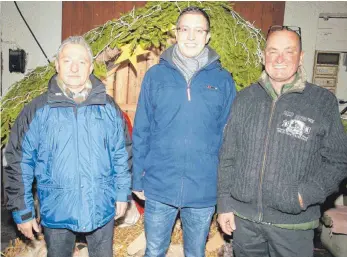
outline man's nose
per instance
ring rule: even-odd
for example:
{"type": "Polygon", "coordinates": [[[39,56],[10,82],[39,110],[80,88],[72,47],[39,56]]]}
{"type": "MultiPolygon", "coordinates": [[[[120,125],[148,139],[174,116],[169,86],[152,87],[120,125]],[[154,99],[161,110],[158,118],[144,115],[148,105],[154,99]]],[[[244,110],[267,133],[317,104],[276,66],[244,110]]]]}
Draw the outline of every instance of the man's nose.
{"type": "Polygon", "coordinates": [[[195,38],[195,33],[194,29],[189,29],[188,32],[188,40],[194,40],[195,38]]]}
{"type": "Polygon", "coordinates": [[[277,56],[276,61],[278,63],[282,63],[285,59],[283,53],[281,53],[277,56]]]}
{"type": "Polygon", "coordinates": [[[71,66],[71,71],[74,72],[78,72],[79,71],[79,67],[78,63],[74,62],[73,62],[71,66]]]}

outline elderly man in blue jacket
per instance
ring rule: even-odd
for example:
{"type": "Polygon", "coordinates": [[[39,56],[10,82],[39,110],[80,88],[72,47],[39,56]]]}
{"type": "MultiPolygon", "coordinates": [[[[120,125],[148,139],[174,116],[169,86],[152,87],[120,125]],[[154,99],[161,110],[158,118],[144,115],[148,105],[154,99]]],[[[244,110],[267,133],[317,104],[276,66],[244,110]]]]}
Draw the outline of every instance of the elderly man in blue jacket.
{"type": "Polygon", "coordinates": [[[133,133],[133,152],[134,156],[133,177],[133,189],[135,194],[146,200],[145,211],[145,230],[147,245],[145,256],[164,256],[169,245],[171,232],[179,211],[183,227],[184,251],[186,257],[199,257],[204,256],[206,239],[208,234],[211,219],[215,211],[216,195],[218,156],[223,130],[226,123],[232,101],[236,93],[234,83],[230,73],[221,67],[217,53],[206,45],[211,37],[209,17],[202,9],[195,7],[189,7],[181,12],[178,18],[176,32],[177,43],[165,51],[161,56],[159,64],[154,66],[147,72],[143,81],[136,114],[133,133]]]}
{"type": "Polygon", "coordinates": [[[77,232],[82,232],[86,237],[90,257],[112,257],[114,215],[122,216],[126,211],[130,190],[131,141],[127,133],[121,110],[105,92],[105,86],[92,74],[93,66],[93,56],[89,46],[82,37],[70,37],[60,46],[55,64],[57,72],[49,81],[48,90],[24,107],[12,129],[10,139],[5,153],[8,164],[5,170],[5,190],[8,197],[8,208],[13,211],[13,217],[19,230],[27,237],[33,239],[33,230],[38,232],[39,228],[35,218],[32,190],[32,182],[36,178],[41,218],[49,257],[65,257],[72,256],[77,232]]]}

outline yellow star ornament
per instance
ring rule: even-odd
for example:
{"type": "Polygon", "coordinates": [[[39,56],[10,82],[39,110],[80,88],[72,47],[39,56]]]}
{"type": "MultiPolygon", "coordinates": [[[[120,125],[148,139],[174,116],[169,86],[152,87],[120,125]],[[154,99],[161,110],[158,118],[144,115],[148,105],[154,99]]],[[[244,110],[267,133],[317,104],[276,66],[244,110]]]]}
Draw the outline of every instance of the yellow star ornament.
{"type": "Polygon", "coordinates": [[[131,44],[128,44],[121,47],[121,54],[114,63],[117,64],[124,62],[123,61],[129,60],[132,65],[134,66],[135,70],[137,70],[137,56],[140,56],[145,54],[149,52],[150,51],[143,49],[139,44],[133,52],[131,56],[130,45],[131,44]]]}

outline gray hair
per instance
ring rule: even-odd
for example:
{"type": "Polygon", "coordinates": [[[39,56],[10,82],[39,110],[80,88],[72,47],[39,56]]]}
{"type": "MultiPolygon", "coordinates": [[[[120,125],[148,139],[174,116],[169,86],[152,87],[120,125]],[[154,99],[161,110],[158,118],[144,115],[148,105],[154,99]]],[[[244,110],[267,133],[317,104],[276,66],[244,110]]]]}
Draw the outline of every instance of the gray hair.
{"type": "Polygon", "coordinates": [[[70,36],[70,37],[64,40],[61,44],[58,49],[56,58],[58,59],[60,54],[65,46],[69,44],[75,44],[83,46],[86,49],[91,62],[92,64],[93,60],[93,54],[91,49],[89,45],[82,36],[70,36]]]}

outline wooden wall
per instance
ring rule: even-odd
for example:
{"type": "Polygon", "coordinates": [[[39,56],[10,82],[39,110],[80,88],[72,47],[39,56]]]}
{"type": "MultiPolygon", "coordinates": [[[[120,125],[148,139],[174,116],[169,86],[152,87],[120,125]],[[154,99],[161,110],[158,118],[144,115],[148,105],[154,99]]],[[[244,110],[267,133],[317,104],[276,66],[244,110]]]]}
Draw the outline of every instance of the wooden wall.
{"type": "MultiPolygon", "coordinates": [[[[62,1],[62,38],[63,40],[69,36],[74,35],[81,35],[90,30],[104,23],[109,20],[120,17],[122,13],[125,13],[129,11],[134,7],[141,7],[145,5],[146,1],[112,1],[108,2],[100,1],[62,1]]],[[[277,1],[240,1],[238,2],[232,2],[234,10],[247,20],[252,23],[254,22],[255,26],[262,29],[265,34],[271,25],[283,25],[285,2],[277,1]]]]}
{"type": "Polygon", "coordinates": [[[82,35],[88,31],[103,24],[107,21],[115,18],[119,18],[123,14],[135,8],[144,6],[147,3],[144,1],[106,1],[62,1],[62,40],[63,40],[70,36],[75,35],[82,35]]]}
{"type": "Polygon", "coordinates": [[[254,23],[255,27],[261,28],[264,33],[267,34],[268,28],[272,25],[283,25],[285,5],[285,1],[258,1],[254,2],[242,1],[236,2],[231,2],[233,5],[233,9],[241,15],[244,19],[249,21],[250,23],[254,23]]]}

